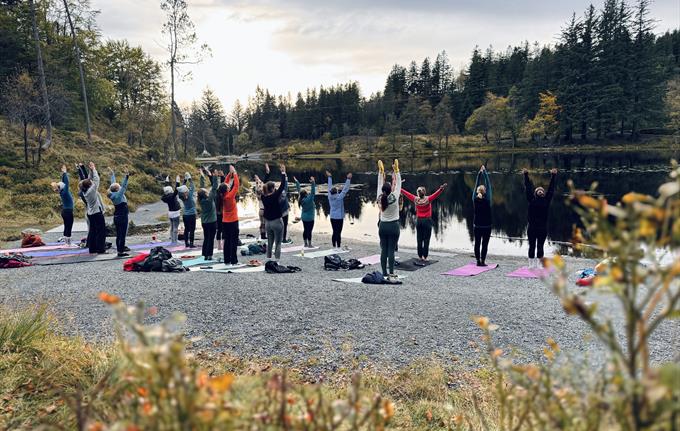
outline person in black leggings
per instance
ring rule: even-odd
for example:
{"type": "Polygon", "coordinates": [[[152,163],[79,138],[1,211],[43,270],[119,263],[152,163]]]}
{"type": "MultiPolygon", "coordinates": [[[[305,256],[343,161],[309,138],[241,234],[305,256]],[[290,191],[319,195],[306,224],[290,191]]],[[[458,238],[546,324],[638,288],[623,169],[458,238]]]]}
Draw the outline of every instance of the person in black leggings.
{"type": "Polygon", "coordinates": [[[528,202],[528,227],[527,232],[529,243],[529,249],[528,253],[529,263],[529,267],[534,268],[540,267],[539,262],[544,258],[544,244],[547,237],[547,227],[549,208],[552,198],[554,194],[557,169],[550,170],[551,178],[547,191],[542,187],[535,187],[530,179],[527,170],[523,168],[525,191],[528,202]]]}
{"type": "Polygon", "coordinates": [[[484,165],[482,165],[477,175],[475,187],[472,198],[473,199],[474,215],[473,225],[474,227],[474,249],[477,266],[487,266],[485,262],[492,228],[492,215],[491,211],[492,193],[492,188],[488,173],[484,165]]]}

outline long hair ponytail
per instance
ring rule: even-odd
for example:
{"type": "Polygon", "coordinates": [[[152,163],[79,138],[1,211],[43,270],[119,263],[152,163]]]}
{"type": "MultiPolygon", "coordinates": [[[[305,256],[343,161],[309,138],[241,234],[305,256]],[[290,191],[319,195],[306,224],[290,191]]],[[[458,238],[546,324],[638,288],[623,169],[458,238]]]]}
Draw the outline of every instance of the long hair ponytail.
{"type": "Polygon", "coordinates": [[[390,184],[384,184],[382,188],[382,193],[380,197],[380,204],[382,211],[386,210],[389,204],[388,202],[388,198],[389,194],[393,191],[390,184]]]}

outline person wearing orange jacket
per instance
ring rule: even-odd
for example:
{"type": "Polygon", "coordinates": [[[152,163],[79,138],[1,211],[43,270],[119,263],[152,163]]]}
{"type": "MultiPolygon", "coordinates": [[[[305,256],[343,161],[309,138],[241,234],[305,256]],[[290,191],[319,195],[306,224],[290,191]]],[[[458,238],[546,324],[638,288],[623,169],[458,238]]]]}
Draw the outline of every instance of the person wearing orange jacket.
{"type": "Polygon", "coordinates": [[[222,203],[222,231],[224,242],[224,264],[238,265],[237,253],[239,236],[239,221],[237,203],[236,199],[239,189],[239,177],[233,165],[229,165],[229,172],[225,178],[224,183],[228,187],[223,196],[222,203]]]}

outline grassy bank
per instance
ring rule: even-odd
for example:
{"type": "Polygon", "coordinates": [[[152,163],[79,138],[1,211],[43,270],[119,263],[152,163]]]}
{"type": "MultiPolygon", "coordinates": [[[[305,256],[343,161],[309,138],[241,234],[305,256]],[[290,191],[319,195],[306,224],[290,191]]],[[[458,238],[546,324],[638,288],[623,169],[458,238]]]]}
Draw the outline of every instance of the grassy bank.
{"type": "MultiPolygon", "coordinates": [[[[288,420],[291,429],[331,429],[320,424],[337,421],[347,406],[354,405],[360,417],[369,417],[361,429],[378,429],[383,426],[405,430],[454,428],[465,414],[470,424],[482,425],[473,413],[473,393],[477,400],[477,409],[487,414],[494,412],[490,389],[491,374],[483,368],[476,371],[463,371],[461,367],[435,359],[419,361],[401,370],[388,369],[365,363],[351,355],[331,374],[319,376],[304,368],[291,369],[283,359],[246,360],[228,355],[194,352],[190,355],[183,353],[181,338],[171,334],[163,327],[145,327],[125,310],[116,309],[117,321],[131,337],[110,345],[93,345],[79,338],[62,335],[59,330],[59,322],[42,307],[20,310],[3,309],[0,318],[0,429],[33,429],[40,426],[71,429],[180,429],[178,425],[191,423],[193,429],[279,429],[288,420]],[[177,410],[184,408],[195,415],[192,419],[172,417],[173,408],[162,405],[164,398],[178,396],[177,410]],[[183,394],[172,394],[167,381],[179,377],[184,380],[183,394]],[[309,422],[311,415],[317,415],[318,427],[309,422]],[[206,401],[219,404],[206,409],[206,401]]],[[[350,429],[354,420],[349,413],[341,429],[350,429]]]]}
{"type": "MultiPolygon", "coordinates": [[[[169,166],[160,163],[158,154],[152,151],[135,147],[94,136],[90,145],[83,134],[55,129],[52,147],[43,153],[41,162],[37,165],[31,158],[28,165],[24,162],[22,138],[19,131],[0,118],[0,187],[4,190],[0,195],[0,218],[4,221],[0,226],[0,241],[17,239],[21,230],[26,227],[47,228],[61,223],[60,212],[61,203],[58,195],[51,190],[50,183],[60,179],[60,167],[65,164],[69,170],[72,193],[76,196],[78,177],[74,167],[75,162],[87,163],[92,160],[97,166],[102,179],[100,190],[102,196],[109,183],[109,167],[115,169],[119,178],[126,169],[133,173],[130,179],[127,195],[130,207],[133,211],[138,205],[158,200],[162,185],[156,178],[182,173],[188,170],[195,171],[195,167],[189,163],[179,162],[169,166]]],[[[75,216],[84,217],[84,205],[79,199],[75,199],[75,216]]],[[[111,205],[107,198],[104,203],[111,205]]]]}

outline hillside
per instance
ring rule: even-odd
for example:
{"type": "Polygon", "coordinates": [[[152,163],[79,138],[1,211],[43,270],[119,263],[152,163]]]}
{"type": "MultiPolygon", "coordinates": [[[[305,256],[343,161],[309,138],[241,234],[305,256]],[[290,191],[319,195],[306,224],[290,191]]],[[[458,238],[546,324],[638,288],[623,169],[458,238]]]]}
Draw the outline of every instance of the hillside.
{"type": "MultiPolygon", "coordinates": [[[[133,174],[130,179],[127,196],[132,210],[141,204],[152,202],[159,198],[162,185],[157,179],[168,174],[173,175],[196,169],[192,164],[185,162],[177,162],[168,167],[160,162],[157,154],[146,148],[132,147],[125,143],[110,141],[100,136],[93,136],[93,144],[88,144],[84,134],[55,129],[52,147],[41,155],[42,160],[38,165],[30,161],[28,167],[24,161],[22,137],[19,130],[11,125],[4,119],[0,117],[0,187],[4,190],[0,195],[0,219],[4,220],[0,227],[0,241],[15,238],[20,234],[20,229],[28,227],[45,228],[60,224],[60,200],[58,195],[51,190],[50,183],[60,179],[60,168],[64,163],[68,167],[71,178],[71,191],[76,195],[78,178],[74,168],[76,162],[87,163],[92,160],[98,167],[103,180],[100,189],[103,195],[110,182],[108,168],[113,168],[119,174],[129,169],[133,174]]],[[[84,204],[76,198],[76,217],[84,217],[84,204]]],[[[110,201],[105,197],[105,203],[110,205],[110,201]]]]}

